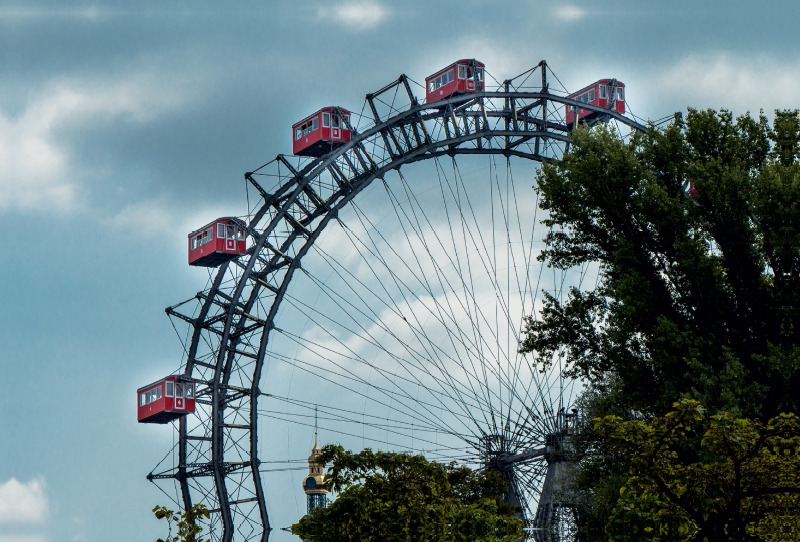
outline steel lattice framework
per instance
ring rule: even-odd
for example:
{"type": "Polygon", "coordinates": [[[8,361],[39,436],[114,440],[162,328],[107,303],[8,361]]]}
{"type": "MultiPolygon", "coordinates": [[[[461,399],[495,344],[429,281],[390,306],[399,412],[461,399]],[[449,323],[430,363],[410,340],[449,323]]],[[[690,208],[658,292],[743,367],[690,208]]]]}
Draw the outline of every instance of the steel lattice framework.
{"type": "Polygon", "coordinates": [[[259,467],[257,441],[259,385],[266,352],[277,313],[289,285],[304,256],[341,209],[373,181],[406,164],[442,156],[486,154],[548,162],[567,151],[570,128],[560,113],[565,106],[598,112],[598,121],[614,121],[632,130],[645,130],[644,126],[623,115],[550,92],[546,62],[542,61],[538,66],[492,90],[426,104],[418,102],[405,75],[366,98],[365,106],[372,118],[362,126],[351,126],[352,141],[322,157],[300,160],[282,155],[244,176],[263,199],[248,225],[252,243],[247,255],[220,266],[209,287],[188,301],[165,309],[169,316],[189,324],[184,375],[197,383],[198,416],[180,419],[176,465],[150,473],[148,480],[176,480],[185,509],[197,502],[204,502],[212,512],[212,531],[218,540],[267,540],[271,529],[259,467]],[[255,304],[269,307],[266,316],[256,316],[255,304]],[[536,87],[523,87],[535,77],[536,87]],[[268,192],[265,179],[274,183],[268,192]]]}

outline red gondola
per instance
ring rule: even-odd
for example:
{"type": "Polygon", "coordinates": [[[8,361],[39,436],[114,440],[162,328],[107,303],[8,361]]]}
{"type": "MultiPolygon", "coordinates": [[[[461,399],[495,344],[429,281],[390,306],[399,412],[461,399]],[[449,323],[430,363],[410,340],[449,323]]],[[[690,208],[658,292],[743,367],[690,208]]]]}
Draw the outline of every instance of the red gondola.
{"type": "Polygon", "coordinates": [[[484,80],[484,64],[474,59],[462,59],[426,78],[426,103],[430,103],[448,98],[455,95],[473,93],[477,91],[483,91],[485,87],[484,80]]]}
{"type": "MultiPolygon", "coordinates": [[[[601,79],[577,92],[569,95],[568,98],[585,103],[609,109],[618,113],[625,113],[625,84],[614,79],[601,79]]],[[[602,113],[586,109],[578,108],[578,120],[590,121],[602,115],[602,113]]],[[[565,108],[566,125],[572,125],[575,121],[575,107],[568,104],[565,108]]]]}
{"type": "Polygon", "coordinates": [[[246,253],[245,225],[241,220],[231,217],[222,217],[191,233],[188,238],[188,260],[190,266],[217,267],[223,263],[246,253]]]}
{"type": "Polygon", "coordinates": [[[163,424],[179,418],[195,411],[195,391],[194,384],[190,381],[184,380],[181,376],[173,375],[137,390],[138,410],[138,423],[154,423],[163,424]]]}
{"type": "Polygon", "coordinates": [[[292,127],[293,139],[293,155],[320,157],[328,153],[351,140],[350,126],[350,112],[340,107],[325,107],[292,127]]]}

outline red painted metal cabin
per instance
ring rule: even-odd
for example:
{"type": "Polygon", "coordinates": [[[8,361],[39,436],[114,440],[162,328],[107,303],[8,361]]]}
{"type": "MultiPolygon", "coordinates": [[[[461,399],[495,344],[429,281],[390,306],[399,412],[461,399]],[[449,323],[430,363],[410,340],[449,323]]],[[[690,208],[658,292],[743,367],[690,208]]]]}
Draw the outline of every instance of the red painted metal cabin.
{"type": "Polygon", "coordinates": [[[448,98],[455,95],[468,94],[485,90],[484,77],[484,64],[474,59],[462,59],[426,78],[426,103],[430,103],[448,98]]]}
{"type": "Polygon", "coordinates": [[[328,153],[351,140],[350,126],[350,112],[340,107],[326,107],[292,126],[293,140],[293,155],[320,157],[328,153]]]}
{"type": "MultiPolygon", "coordinates": [[[[570,95],[569,94],[568,98],[601,107],[606,108],[618,113],[625,113],[625,84],[613,79],[602,79],[570,95]]],[[[584,120],[588,121],[598,117],[603,114],[586,109],[578,108],[578,121],[584,120]]],[[[574,106],[568,105],[565,108],[566,125],[572,125],[575,121],[575,113],[574,106]]]]}
{"type": "Polygon", "coordinates": [[[216,267],[223,263],[246,253],[246,246],[245,225],[241,220],[231,217],[222,217],[189,234],[188,241],[188,263],[193,266],[216,267]]]}
{"type": "Polygon", "coordinates": [[[181,376],[172,375],[147,386],[137,389],[138,423],[152,423],[165,424],[195,411],[195,392],[194,383],[184,380],[181,376]]]}

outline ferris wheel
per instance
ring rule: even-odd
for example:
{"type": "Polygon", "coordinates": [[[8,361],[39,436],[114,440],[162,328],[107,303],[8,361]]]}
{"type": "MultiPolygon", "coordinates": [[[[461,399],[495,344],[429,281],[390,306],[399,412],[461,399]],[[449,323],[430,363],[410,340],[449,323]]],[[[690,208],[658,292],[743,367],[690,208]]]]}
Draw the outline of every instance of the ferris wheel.
{"type": "Polygon", "coordinates": [[[320,429],[350,449],[368,448],[425,454],[429,459],[500,471],[509,484],[506,500],[518,506],[534,537],[541,540],[569,539],[568,509],[556,489],[564,470],[562,449],[576,421],[575,401],[580,385],[563,377],[559,359],[541,360],[517,352],[526,316],[536,316],[544,291],[556,298],[594,278],[595,269],[555,270],[538,261],[544,237],[535,186],[537,165],[559,158],[568,148],[568,132],[578,123],[612,122],[623,136],[645,127],[625,114],[623,86],[614,79],[601,80],[572,95],[562,88],[544,61],[514,79],[491,83],[483,63],[464,59],[426,78],[423,101],[413,94],[413,81],[405,76],[367,96],[361,111],[327,107],[292,127],[294,156],[281,155],[247,174],[248,215],[217,220],[190,235],[190,262],[209,267],[208,284],[195,296],[166,310],[183,342],[182,372],[140,390],[140,420],[174,423],[178,442],[147,477],[184,508],[203,502],[211,512],[211,539],[224,541],[267,540],[272,529],[294,521],[269,514],[283,497],[274,493],[273,477],[289,460],[275,451],[287,425],[307,431],[318,417],[320,429]],[[171,408],[150,411],[172,397],[171,408]],[[175,410],[180,392],[183,410],[175,410]]]}

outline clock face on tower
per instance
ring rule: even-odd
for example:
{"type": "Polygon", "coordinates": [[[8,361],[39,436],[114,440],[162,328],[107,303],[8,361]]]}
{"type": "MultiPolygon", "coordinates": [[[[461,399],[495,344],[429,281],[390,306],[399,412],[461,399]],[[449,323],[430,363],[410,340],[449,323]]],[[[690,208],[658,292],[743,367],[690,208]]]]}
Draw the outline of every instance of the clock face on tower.
{"type": "Polygon", "coordinates": [[[308,477],[305,484],[307,489],[312,489],[316,487],[316,480],[312,477],[308,477]]]}

